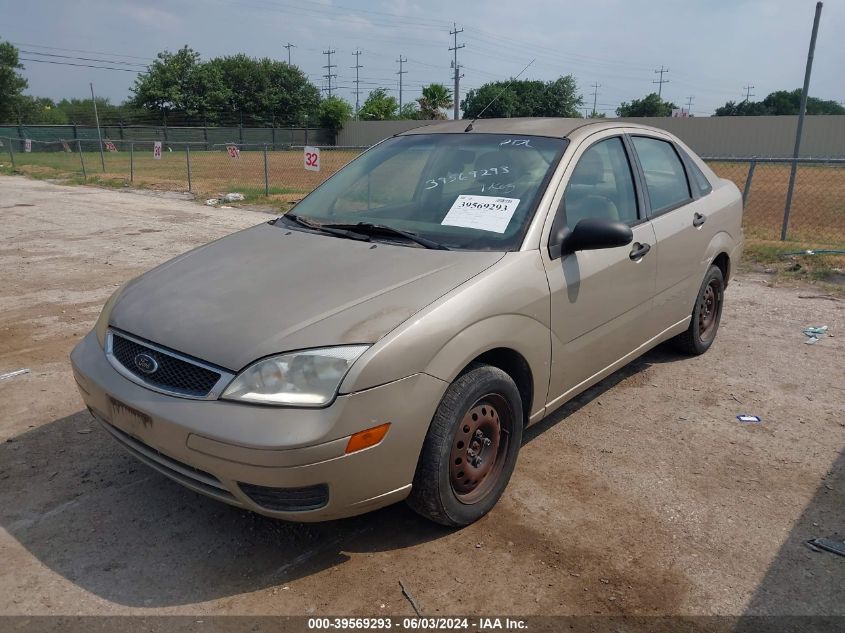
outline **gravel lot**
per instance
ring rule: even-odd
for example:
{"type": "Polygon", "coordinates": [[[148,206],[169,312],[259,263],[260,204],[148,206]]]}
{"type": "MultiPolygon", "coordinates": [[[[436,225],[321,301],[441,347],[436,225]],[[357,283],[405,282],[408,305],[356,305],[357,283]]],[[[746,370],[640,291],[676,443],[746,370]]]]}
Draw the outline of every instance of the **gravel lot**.
{"type": "Polygon", "coordinates": [[[425,614],[845,614],[845,558],[811,551],[802,541],[817,536],[845,536],[845,302],[818,298],[814,288],[771,288],[764,276],[740,275],[728,289],[726,309],[717,343],[705,356],[689,360],[659,348],[603,382],[528,432],[514,478],[499,505],[481,522],[460,531],[449,531],[420,520],[401,504],[363,517],[327,524],[301,525],[278,522],[230,508],[186,490],[132,459],[101,430],[83,408],[70,372],[68,354],[79,337],[89,330],[109,293],[123,281],[187,249],[269,218],[265,214],[239,209],[209,209],[181,196],[63,186],[16,177],[0,177],[0,373],[27,367],[32,372],[0,383],[0,614],[414,614],[398,583],[402,580],[425,614]],[[805,346],[803,327],[826,324],[834,335],[805,346]],[[739,424],[736,414],[759,414],[762,424],[739,424]]]}

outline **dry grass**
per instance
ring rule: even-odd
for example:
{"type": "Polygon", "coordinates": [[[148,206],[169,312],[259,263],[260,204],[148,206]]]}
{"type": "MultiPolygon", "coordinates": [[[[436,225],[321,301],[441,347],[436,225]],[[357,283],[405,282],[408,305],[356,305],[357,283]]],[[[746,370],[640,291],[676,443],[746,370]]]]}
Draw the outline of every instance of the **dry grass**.
{"type": "MultiPolygon", "coordinates": [[[[845,165],[799,165],[790,215],[788,238],[809,248],[845,244],[845,165]]],[[[759,163],[756,167],[744,215],[744,228],[749,239],[764,240],[779,240],[783,217],[790,171],[790,165],[759,163]]],[[[748,163],[734,163],[714,162],[709,165],[719,176],[733,180],[742,191],[748,174],[748,163]]]]}

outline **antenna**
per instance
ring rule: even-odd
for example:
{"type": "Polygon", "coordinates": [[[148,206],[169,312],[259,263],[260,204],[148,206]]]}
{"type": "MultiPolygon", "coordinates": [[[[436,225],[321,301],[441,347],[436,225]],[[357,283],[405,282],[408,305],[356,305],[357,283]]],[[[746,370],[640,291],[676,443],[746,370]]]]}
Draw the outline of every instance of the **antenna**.
{"type": "Polygon", "coordinates": [[[512,78],[504,88],[480,111],[471,121],[464,131],[467,132],[472,131],[474,122],[496,101],[497,101],[511,85],[515,81],[536,61],[536,58],[530,61],[516,76],[512,78]]]}

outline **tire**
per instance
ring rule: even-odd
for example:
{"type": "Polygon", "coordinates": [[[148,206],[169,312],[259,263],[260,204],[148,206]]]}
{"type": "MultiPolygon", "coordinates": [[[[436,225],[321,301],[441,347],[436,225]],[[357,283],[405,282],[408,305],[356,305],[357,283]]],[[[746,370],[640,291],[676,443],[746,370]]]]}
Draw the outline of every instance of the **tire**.
{"type": "Polygon", "coordinates": [[[683,333],[674,338],[673,342],[678,351],[690,355],[701,355],[709,349],[715,339],[719,326],[723,308],[725,284],[722,272],[717,266],[713,265],[707,271],[696,299],[689,328],[683,333]]]}
{"type": "Polygon", "coordinates": [[[522,439],[523,416],[522,403],[517,387],[509,375],[496,367],[475,363],[448,387],[437,409],[424,442],[407,504],[419,514],[437,523],[452,527],[465,526],[478,520],[493,508],[507,485],[515,466],[522,439]]]}

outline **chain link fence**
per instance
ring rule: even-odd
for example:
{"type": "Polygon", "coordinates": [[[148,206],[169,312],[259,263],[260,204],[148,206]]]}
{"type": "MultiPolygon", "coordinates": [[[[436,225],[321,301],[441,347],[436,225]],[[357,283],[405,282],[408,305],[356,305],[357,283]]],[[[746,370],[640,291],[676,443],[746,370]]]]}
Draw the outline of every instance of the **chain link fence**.
{"type": "MultiPolygon", "coordinates": [[[[5,163],[13,170],[41,178],[61,178],[118,187],[135,186],[161,190],[188,191],[205,198],[218,198],[230,192],[242,193],[248,202],[285,208],[301,198],[366,148],[360,147],[320,146],[320,171],[305,170],[303,146],[254,143],[161,142],[157,158],[155,140],[104,140],[102,154],[97,139],[75,139],[50,142],[0,137],[0,171],[5,163]]],[[[817,247],[832,246],[841,247],[845,242],[845,159],[798,159],[794,186],[785,223],[792,158],[760,158],[711,157],[705,159],[718,176],[733,180],[742,192],[745,203],[744,224],[747,238],[768,241],[788,240],[817,247]]]]}
{"type": "Polygon", "coordinates": [[[842,246],[845,242],[845,159],[801,158],[796,161],[796,176],[791,198],[789,194],[790,173],[794,159],[753,157],[749,158],[705,158],[709,165],[719,176],[734,181],[743,193],[744,207],[744,229],[748,238],[768,241],[787,240],[809,244],[842,246]]]}

